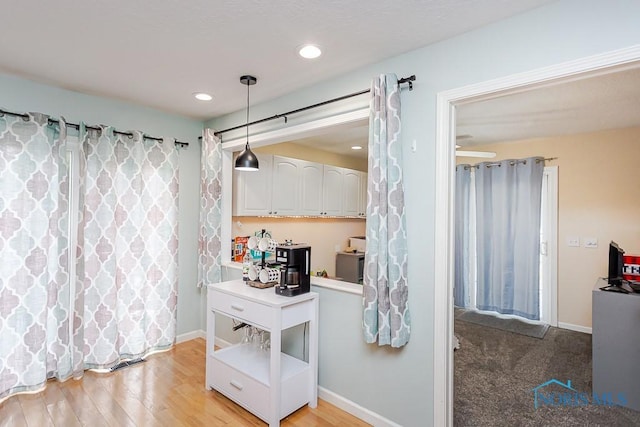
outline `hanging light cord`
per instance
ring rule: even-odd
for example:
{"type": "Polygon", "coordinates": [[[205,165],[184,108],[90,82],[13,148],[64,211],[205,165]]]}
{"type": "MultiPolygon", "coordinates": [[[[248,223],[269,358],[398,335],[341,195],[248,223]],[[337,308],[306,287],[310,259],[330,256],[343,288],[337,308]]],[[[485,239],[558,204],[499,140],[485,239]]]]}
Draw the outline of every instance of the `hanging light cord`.
{"type": "Polygon", "coordinates": [[[249,115],[250,99],[249,95],[250,91],[249,89],[250,85],[248,81],[247,86],[247,104],[246,121],[247,125],[246,126],[246,147],[248,150],[249,146],[249,141],[248,137],[249,131],[249,115]]]}

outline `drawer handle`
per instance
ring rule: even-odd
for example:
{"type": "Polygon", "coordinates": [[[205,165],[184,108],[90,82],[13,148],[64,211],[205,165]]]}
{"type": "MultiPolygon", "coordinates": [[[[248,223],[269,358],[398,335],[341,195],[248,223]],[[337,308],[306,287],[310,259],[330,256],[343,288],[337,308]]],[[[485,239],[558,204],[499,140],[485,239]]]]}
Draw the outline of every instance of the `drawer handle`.
{"type": "Polygon", "coordinates": [[[232,380],[231,382],[230,380],[230,385],[237,389],[237,390],[242,391],[243,389],[243,385],[240,383],[234,380],[232,380]]]}
{"type": "Polygon", "coordinates": [[[244,311],[244,307],[240,305],[236,304],[231,304],[231,308],[237,311],[244,311]]]}

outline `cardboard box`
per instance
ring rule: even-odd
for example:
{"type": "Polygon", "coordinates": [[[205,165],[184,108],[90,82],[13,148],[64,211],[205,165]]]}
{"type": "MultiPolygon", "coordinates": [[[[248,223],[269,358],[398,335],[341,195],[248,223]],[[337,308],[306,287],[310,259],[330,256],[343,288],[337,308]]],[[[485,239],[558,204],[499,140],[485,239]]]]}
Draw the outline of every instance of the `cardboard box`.
{"type": "Polygon", "coordinates": [[[236,236],[234,243],[234,261],[238,262],[242,262],[245,254],[247,250],[247,245],[249,237],[247,236],[236,236]]]}

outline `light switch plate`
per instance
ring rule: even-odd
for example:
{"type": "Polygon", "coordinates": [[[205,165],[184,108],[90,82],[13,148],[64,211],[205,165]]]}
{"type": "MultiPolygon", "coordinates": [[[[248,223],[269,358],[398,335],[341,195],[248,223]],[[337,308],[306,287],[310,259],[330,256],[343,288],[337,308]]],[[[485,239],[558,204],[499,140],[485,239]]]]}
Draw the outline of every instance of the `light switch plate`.
{"type": "Polygon", "coordinates": [[[567,240],[567,245],[570,247],[579,247],[580,245],[580,238],[578,237],[568,237],[567,240]]]}
{"type": "Polygon", "coordinates": [[[585,237],[583,240],[585,249],[586,248],[597,248],[598,246],[598,239],[594,237],[585,237]]]}

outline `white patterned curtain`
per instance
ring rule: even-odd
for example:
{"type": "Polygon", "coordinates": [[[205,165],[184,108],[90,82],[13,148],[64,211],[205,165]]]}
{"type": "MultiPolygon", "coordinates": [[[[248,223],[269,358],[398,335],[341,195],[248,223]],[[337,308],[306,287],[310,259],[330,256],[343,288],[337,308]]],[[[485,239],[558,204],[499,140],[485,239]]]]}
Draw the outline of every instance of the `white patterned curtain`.
{"type": "Polygon", "coordinates": [[[408,304],[407,254],[403,181],[402,176],[402,150],[400,136],[401,125],[400,112],[400,90],[397,77],[393,74],[386,74],[374,79],[371,90],[370,119],[369,126],[368,195],[366,233],[366,247],[363,290],[363,329],[366,342],[401,347],[408,343],[410,335],[410,316],[408,304]]]}
{"type": "Polygon", "coordinates": [[[201,158],[200,201],[200,215],[198,273],[198,287],[205,286],[209,283],[216,283],[221,281],[221,209],[222,185],[221,181],[222,163],[222,147],[220,138],[215,135],[213,129],[205,129],[203,132],[201,158]]]}
{"type": "Polygon", "coordinates": [[[82,338],[75,335],[79,322],[78,304],[72,304],[73,282],[69,280],[69,260],[77,251],[69,251],[69,204],[68,157],[66,152],[64,119],[60,126],[48,124],[48,116],[32,113],[23,118],[9,115],[0,117],[0,367],[0,400],[15,393],[41,390],[49,377],[64,380],[82,373],[82,338]]]}
{"type": "Polygon", "coordinates": [[[81,135],[86,164],[84,211],[84,221],[80,228],[84,229],[85,291],[84,318],[85,368],[110,368],[124,359],[141,357],[149,352],[169,348],[175,342],[178,270],[178,153],[172,140],[161,143],[143,138],[143,133],[135,131],[130,135],[115,134],[113,127],[102,127],[101,131],[91,130],[81,135]]]}

